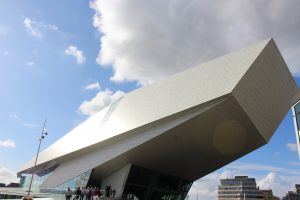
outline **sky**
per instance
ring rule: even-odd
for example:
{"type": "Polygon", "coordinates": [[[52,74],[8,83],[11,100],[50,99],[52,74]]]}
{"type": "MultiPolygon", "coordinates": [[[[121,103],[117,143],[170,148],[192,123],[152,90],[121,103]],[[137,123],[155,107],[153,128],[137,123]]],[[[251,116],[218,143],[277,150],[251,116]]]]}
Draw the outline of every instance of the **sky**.
{"type": "MultiPolygon", "coordinates": [[[[49,135],[42,141],[41,149],[46,148],[83,121],[129,91],[148,85],[173,74],[273,36],[298,85],[300,81],[300,38],[300,14],[298,10],[300,2],[295,0],[261,0],[230,0],[226,1],[218,0],[150,0],[62,0],[58,1],[48,0],[41,1],[37,0],[20,1],[12,0],[1,0],[0,5],[0,175],[0,182],[7,183],[18,181],[16,173],[24,163],[35,156],[44,120],[47,119],[46,127],[49,135]]],[[[268,144],[200,179],[194,183],[188,195],[190,200],[203,199],[209,200],[216,199],[219,179],[241,175],[246,175],[256,178],[259,188],[272,189],[275,195],[282,196],[289,190],[293,190],[293,185],[300,182],[300,164],[298,155],[291,111],[289,111],[268,144]]]]}

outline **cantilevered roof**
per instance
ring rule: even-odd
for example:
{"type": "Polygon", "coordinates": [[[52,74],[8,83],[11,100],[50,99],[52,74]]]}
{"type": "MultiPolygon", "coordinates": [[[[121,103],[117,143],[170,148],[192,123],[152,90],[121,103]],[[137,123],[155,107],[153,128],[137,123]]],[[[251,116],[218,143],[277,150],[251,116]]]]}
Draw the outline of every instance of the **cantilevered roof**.
{"type": "MultiPolygon", "coordinates": [[[[101,155],[98,161],[93,157],[81,168],[64,178],[68,178],[105,163],[110,159],[117,163],[121,163],[119,167],[126,162],[132,162],[134,156],[133,149],[141,147],[140,151],[147,151],[140,146],[145,142],[150,140],[204,112],[225,102],[228,106],[233,104],[232,109],[239,114],[227,115],[233,117],[241,116],[245,122],[244,126],[248,127],[247,120],[253,124],[248,126],[254,132],[258,132],[265,142],[270,138],[289,108],[290,100],[294,95],[297,89],[296,84],[273,40],[269,39],[253,45],[189,69],[147,86],[128,93],[125,96],[91,117],[68,133],[59,140],[40,153],[37,169],[41,169],[48,165],[66,163],[61,165],[61,169],[65,170],[78,161],[78,157],[95,154],[95,156],[101,154],[102,150],[119,141],[124,140],[139,134],[144,136],[137,139],[135,143],[130,146],[118,146],[117,151],[101,155]],[[125,153],[132,150],[130,155],[125,153]],[[122,157],[118,161],[117,157],[122,157]]],[[[24,165],[20,172],[31,172],[33,165],[33,159],[24,165]]],[[[231,110],[220,109],[220,114],[225,116],[231,110]]],[[[192,172],[184,175],[192,178],[200,175],[192,172]]],[[[223,161],[224,163],[237,158],[238,154],[223,161]]],[[[250,146],[244,153],[251,151],[250,146]]],[[[183,125],[190,128],[195,125],[183,125]]],[[[140,159],[135,161],[143,163],[140,159]]],[[[220,126],[216,125],[215,130],[220,126]]],[[[175,173],[171,169],[170,173],[175,173]]],[[[263,142],[256,143],[261,145],[263,142]]]]}

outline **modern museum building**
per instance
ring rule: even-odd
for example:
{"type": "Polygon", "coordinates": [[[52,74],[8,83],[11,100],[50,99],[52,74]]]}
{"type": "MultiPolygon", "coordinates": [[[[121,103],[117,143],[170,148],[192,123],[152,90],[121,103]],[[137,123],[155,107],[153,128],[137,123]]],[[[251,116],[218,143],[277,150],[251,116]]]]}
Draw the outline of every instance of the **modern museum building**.
{"type": "Polygon", "coordinates": [[[144,87],[128,93],[123,97],[89,118],[40,153],[35,167],[35,158],[26,163],[18,173],[22,180],[23,186],[27,188],[30,177],[25,174],[35,174],[34,181],[34,186],[44,190],[63,191],[69,188],[95,186],[104,188],[109,185],[116,190],[116,196],[127,198],[136,198],[142,200],[184,200],[193,182],[198,179],[266,144],[270,139],[284,117],[297,100],[298,88],[273,39],[269,39],[186,70],[144,87]]]}

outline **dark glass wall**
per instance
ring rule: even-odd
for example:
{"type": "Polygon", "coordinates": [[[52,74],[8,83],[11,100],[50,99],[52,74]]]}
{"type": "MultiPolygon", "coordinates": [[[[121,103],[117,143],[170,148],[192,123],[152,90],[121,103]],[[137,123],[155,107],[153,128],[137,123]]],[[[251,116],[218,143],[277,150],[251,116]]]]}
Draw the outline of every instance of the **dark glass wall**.
{"type": "Polygon", "coordinates": [[[184,200],[193,182],[193,181],[177,177],[164,174],[151,170],[137,166],[133,165],[130,170],[129,174],[123,193],[122,197],[125,199],[132,199],[134,196],[141,200],[184,200]]]}

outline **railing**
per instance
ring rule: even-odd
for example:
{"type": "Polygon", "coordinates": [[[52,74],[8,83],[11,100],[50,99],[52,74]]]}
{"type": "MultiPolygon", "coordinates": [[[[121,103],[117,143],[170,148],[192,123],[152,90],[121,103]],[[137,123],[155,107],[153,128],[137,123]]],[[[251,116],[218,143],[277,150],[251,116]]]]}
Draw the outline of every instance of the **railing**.
{"type": "MultiPolygon", "coordinates": [[[[33,197],[39,200],[65,200],[65,192],[64,190],[48,189],[32,189],[30,193],[32,197],[33,197]]],[[[0,200],[5,199],[23,199],[21,198],[27,196],[28,190],[29,189],[21,188],[16,188],[0,187],[0,200]]],[[[102,196],[101,195],[100,200],[115,200],[118,198],[111,198],[102,196]]],[[[101,194],[105,195],[105,190],[101,190],[101,194]]],[[[135,200],[138,198],[134,198],[135,200]]]]}
{"type": "MultiPolygon", "coordinates": [[[[27,196],[28,192],[28,189],[22,188],[14,188],[4,187],[0,187],[0,199],[20,199],[23,197],[27,196]]],[[[30,195],[33,197],[39,198],[40,200],[45,199],[65,199],[64,196],[65,195],[59,194],[61,195],[56,195],[49,193],[40,192],[40,190],[38,189],[33,189],[30,191],[30,195]]]]}

